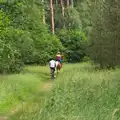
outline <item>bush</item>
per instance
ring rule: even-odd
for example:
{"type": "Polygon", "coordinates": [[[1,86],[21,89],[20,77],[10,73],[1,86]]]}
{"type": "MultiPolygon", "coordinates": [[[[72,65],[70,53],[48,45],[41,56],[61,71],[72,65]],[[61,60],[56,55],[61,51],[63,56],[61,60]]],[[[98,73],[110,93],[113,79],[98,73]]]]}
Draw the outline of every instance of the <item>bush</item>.
{"type": "Polygon", "coordinates": [[[63,30],[65,29],[61,30],[58,34],[59,38],[66,50],[65,53],[67,54],[65,55],[68,62],[78,62],[82,60],[82,59],[86,54],[87,43],[87,39],[86,35],[82,32],[78,30],[63,30]]]}
{"type": "Polygon", "coordinates": [[[84,62],[89,62],[90,60],[91,59],[87,56],[84,56],[82,60],[84,62]]]}
{"type": "Polygon", "coordinates": [[[21,60],[21,55],[18,48],[15,46],[13,40],[18,36],[19,36],[18,32],[14,29],[11,26],[10,28],[8,27],[9,23],[10,22],[8,18],[3,11],[0,11],[0,22],[1,26],[0,37],[0,71],[1,73],[12,72],[20,72],[21,68],[23,65],[22,58],[21,60]]]}

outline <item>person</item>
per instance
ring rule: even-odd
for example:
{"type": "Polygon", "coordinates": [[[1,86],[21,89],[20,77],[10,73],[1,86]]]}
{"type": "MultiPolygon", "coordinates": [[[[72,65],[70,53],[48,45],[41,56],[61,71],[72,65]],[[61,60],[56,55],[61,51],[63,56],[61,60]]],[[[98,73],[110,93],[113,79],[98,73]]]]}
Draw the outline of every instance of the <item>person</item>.
{"type": "Polygon", "coordinates": [[[51,72],[51,77],[53,80],[55,76],[54,75],[55,70],[56,66],[56,63],[54,59],[52,58],[51,57],[49,64],[49,65],[51,72]]]}
{"type": "Polygon", "coordinates": [[[62,57],[60,53],[61,52],[57,52],[56,59],[57,62],[58,60],[61,64],[61,68],[62,66],[62,57]]]}

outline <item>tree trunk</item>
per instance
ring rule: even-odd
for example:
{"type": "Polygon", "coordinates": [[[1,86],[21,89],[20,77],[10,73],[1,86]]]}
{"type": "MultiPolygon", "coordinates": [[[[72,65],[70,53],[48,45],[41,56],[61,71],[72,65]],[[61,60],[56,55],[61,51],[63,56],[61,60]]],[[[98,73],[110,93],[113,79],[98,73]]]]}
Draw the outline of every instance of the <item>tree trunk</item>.
{"type": "MultiPolygon", "coordinates": [[[[64,0],[60,0],[61,4],[62,12],[63,19],[65,20],[65,9],[64,4],[64,0]]],[[[65,28],[65,21],[63,21],[63,28],[65,28]]]]}
{"type": "Polygon", "coordinates": [[[61,0],[62,14],[64,18],[65,11],[64,9],[64,5],[63,0],[61,0]]]}
{"type": "Polygon", "coordinates": [[[70,3],[70,2],[71,1],[67,0],[67,7],[69,7],[70,3]]]}
{"type": "MultiPolygon", "coordinates": [[[[45,21],[45,11],[43,7],[43,24],[47,23],[45,21]]],[[[44,0],[42,0],[43,6],[44,4],[44,0]]]]}
{"type": "Polygon", "coordinates": [[[58,5],[58,0],[56,0],[56,5],[58,5]]]}
{"type": "Polygon", "coordinates": [[[74,6],[74,2],[75,1],[71,0],[71,5],[73,9],[74,6]]]}
{"type": "Polygon", "coordinates": [[[53,4],[53,0],[50,0],[50,6],[51,14],[51,18],[52,30],[53,35],[55,31],[54,28],[55,30],[54,25],[54,15],[53,4]]]}

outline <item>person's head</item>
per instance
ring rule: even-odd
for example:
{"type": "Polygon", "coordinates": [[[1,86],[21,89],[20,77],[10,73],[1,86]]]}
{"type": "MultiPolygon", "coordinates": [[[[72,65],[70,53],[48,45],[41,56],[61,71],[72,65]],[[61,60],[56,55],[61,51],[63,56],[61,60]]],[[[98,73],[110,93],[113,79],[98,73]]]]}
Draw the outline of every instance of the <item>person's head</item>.
{"type": "Polygon", "coordinates": [[[54,59],[52,58],[51,56],[50,61],[54,59]]]}

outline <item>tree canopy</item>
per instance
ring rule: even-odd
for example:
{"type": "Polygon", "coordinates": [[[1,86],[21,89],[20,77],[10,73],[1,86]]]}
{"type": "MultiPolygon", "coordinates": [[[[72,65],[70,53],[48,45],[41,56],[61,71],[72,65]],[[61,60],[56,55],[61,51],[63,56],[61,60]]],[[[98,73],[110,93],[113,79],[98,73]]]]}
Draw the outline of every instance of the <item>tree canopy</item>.
{"type": "Polygon", "coordinates": [[[22,68],[23,65],[28,64],[36,64],[45,65],[51,57],[55,57],[58,50],[64,53],[66,62],[78,62],[82,61],[84,57],[88,55],[95,63],[99,63],[103,67],[114,66],[119,64],[119,19],[119,11],[120,4],[118,0],[112,2],[111,0],[40,0],[0,0],[0,73],[9,72],[19,72],[22,68]]]}

